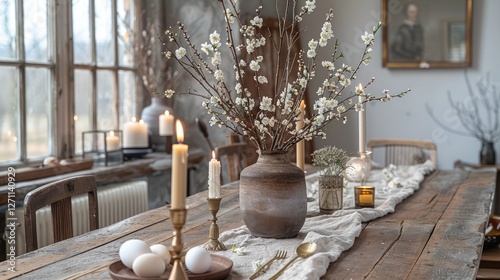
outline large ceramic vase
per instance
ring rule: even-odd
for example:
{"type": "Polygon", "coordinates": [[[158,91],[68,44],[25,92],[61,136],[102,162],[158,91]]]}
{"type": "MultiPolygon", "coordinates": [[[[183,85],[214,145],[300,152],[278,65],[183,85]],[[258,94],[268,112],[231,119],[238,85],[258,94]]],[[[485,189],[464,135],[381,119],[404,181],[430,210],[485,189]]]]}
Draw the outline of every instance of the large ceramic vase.
{"type": "Polygon", "coordinates": [[[244,222],[253,236],[268,238],[292,238],[296,236],[302,227],[305,221],[307,210],[307,198],[304,172],[289,162],[286,158],[286,151],[274,151],[272,152],[263,152],[259,157],[256,163],[246,168],[241,172],[240,181],[240,207],[244,222]]]}
{"type": "Polygon", "coordinates": [[[151,104],[145,107],[142,112],[141,119],[148,124],[148,132],[151,137],[150,142],[155,151],[166,152],[166,136],[159,136],[159,116],[167,110],[172,114],[174,113],[172,108],[163,104],[160,97],[155,96],[151,98],[151,104]]]}

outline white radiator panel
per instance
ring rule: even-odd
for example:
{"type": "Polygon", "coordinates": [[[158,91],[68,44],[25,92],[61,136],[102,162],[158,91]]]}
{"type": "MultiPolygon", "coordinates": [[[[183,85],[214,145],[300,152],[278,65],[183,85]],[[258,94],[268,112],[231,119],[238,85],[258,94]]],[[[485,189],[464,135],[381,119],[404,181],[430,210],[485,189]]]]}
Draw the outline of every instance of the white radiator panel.
{"type": "MultiPolygon", "coordinates": [[[[148,193],[146,181],[135,181],[125,183],[113,184],[98,188],[99,229],[148,210],[148,193]]],[[[89,231],[88,205],[88,197],[85,193],[84,195],[72,197],[73,233],[76,236],[85,233],[89,231]]],[[[50,206],[46,206],[37,211],[36,215],[37,223],[37,236],[39,248],[53,243],[52,215],[51,214],[50,206]]],[[[16,238],[16,251],[17,255],[25,253],[25,241],[24,212],[24,208],[16,208],[16,216],[20,224],[17,229],[16,238]]]]}

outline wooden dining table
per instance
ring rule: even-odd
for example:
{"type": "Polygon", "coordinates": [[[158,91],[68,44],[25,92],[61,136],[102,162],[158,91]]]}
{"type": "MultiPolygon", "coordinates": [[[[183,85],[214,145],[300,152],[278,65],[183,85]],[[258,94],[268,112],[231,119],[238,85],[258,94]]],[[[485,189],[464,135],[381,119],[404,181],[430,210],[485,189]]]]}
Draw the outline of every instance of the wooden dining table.
{"type": "MultiPolygon", "coordinates": [[[[463,171],[457,170],[438,170],[425,177],[419,190],[398,205],[395,212],[385,216],[363,224],[363,230],[351,248],[341,254],[338,260],[330,264],[324,279],[475,279],[478,270],[484,239],[484,233],[494,193],[497,172],[490,170],[463,171]]],[[[7,261],[0,263],[0,279],[111,279],[107,266],[119,260],[118,249],[124,241],[135,238],[144,240],[150,244],[160,243],[170,245],[173,235],[173,228],[170,222],[167,206],[142,213],[115,224],[15,257],[15,272],[8,269],[11,264],[7,261]]],[[[200,245],[207,241],[209,228],[211,222],[206,199],[207,191],[187,197],[188,212],[187,221],[183,228],[182,241],[189,247],[200,245]]],[[[221,232],[242,226],[243,222],[240,214],[238,181],[221,187],[222,204],[218,214],[218,223],[221,232]]],[[[230,279],[239,279],[238,275],[232,275],[230,279]]]]}

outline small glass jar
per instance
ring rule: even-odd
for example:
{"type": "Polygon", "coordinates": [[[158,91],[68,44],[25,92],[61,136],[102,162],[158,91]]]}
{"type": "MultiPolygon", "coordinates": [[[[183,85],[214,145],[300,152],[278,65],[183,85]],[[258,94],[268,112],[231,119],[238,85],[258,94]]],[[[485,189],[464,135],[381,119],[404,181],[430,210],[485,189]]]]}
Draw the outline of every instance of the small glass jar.
{"type": "Polygon", "coordinates": [[[371,186],[355,186],[354,190],[355,208],[359,209],[360,208],[374,208],[375,196],[375,187],[371,186]]]}
{"type": "Polygon", "coordinates": [[[343,207],[343,176],[323,175],[319,177],[319,203],[320,213],[331,214],[337,210],[341,210],[343,207]]]}
{"type": "Polygon", "coordinates": [[[92,131],[86,131],[82,132],[82,157],[85,159],[93,159],[95,165],[107,166],[114,164],[121,164],[123,161],[123,153],[122,149],[123,145],[123,138],[121,130],[115,130],[107,131],[96,130],[92,131]]]}

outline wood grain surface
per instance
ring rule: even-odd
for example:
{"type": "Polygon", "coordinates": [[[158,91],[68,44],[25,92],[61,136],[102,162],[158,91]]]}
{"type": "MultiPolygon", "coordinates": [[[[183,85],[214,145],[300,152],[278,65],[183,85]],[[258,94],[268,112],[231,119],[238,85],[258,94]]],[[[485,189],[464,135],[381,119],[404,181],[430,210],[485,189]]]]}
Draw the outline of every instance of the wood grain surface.
{"type": "MultiPolygon", "coordinates": [[[[364,224],[364,228],[351,249],[342,253],[337,261],[332,263],[323,279],[475,279],[478,270],[485,230],[495,185],[496,173],[491,171],[437,171],[427,177],[419,190],[396,207],[396,212],[364,224]]],[[[166,207],[161,207],[130,218],[116,224],[30,252],[17,258],[16,272],[7,271],[8,262],[0,262],[0,279],[109,279],[108,265],[118,260],[118,250],[121,244],[128,239],[141,238],[150,244],[161,243],[170,246],[173,230],[166,207]]],[[[183,229],[183,242],[189,246],[197,246],[208,240],[209,214],[206,202],[206,193],[199,193],[188,198],[186,202],[189,206],[187,223],[183,229]]],[[[233,183],[221,189],[222,200],[218,223],[221,232],[243,225],[239,210],[239,196],[238,183],[233,183]]]]}
{"type": "Polygon", "coordinates": [[[486,222],[488,218],[495,186],[495,172],[467,172],[454,170],[452,171],[436,171],[426,179],[420,190],[398,205],[394,213],[368,223],[351,249],[343,253],[337,261],[332,263],[323,279],[475,279],[481,255],[486,222]]]}

